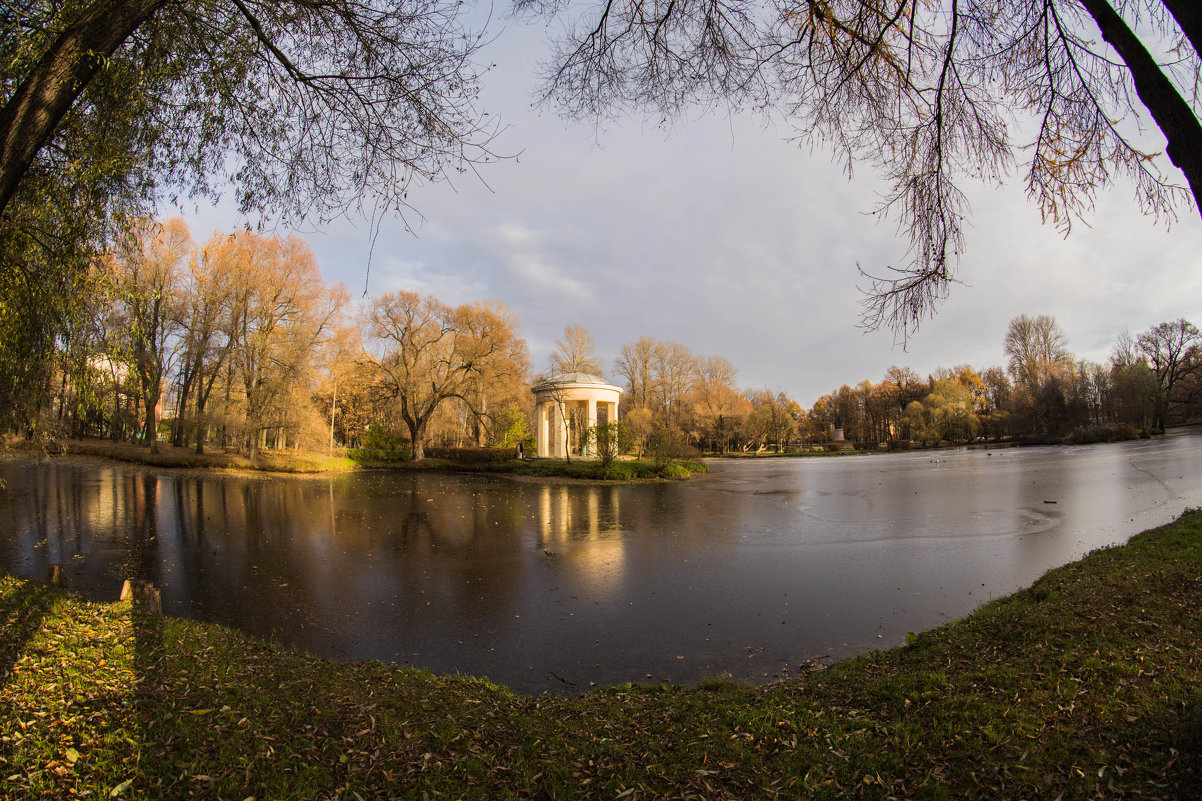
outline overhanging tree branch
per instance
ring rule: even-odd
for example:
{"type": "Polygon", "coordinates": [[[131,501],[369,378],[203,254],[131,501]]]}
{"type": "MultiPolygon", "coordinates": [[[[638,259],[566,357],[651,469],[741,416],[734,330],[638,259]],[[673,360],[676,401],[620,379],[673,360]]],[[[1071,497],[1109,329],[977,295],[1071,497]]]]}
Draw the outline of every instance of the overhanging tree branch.
{"type": "MultiPolygon", "coordinates": [[[[1106,0],[1077,0],[1096,22],[1103,37],[1118,53],[1128,67],[1138,95],[1167,139],[1166,153],[1177,167],[1182,170],[1190,185],[1197,209],[1202,213],[1202,126],[1193,111],[1140,40],[1106,0]]],[[[1198,35],[1199,14],[1196,5],[1192,7],[1192,17],[1182,9],[1182,18],[1193,23],[1193,34],[1198,35]]],[[[1166,0],[1166,4],[1172,9],[1172,0],[1166,0]]],[[[1199,45],[1191,35],[1195,48],[1199,45]]]]}
{"type": "Polygon", "coordinates": [[[4,211],[38,153],[50,140],[73,105],[104,64],[135,30],[153,16],[169,0],[99,0],[85,10],[78,20],[63,31],[0,111],[0,216],[4,211]]]}

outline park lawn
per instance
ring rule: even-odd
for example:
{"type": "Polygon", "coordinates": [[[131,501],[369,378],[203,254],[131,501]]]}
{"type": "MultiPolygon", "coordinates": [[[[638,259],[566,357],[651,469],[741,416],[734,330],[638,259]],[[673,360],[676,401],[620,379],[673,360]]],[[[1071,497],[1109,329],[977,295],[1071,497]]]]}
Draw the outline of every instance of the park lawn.
{"type": "Polygon", "coordinates": [[[693,687],[617,687],[570,697],[524,697],[482,681],[375,663],[339,664],[302,655],[223,627],[149,615],[126,604],[91,604],[49,587],[9,577],[0,579],[0,794],[7,798],[413,798],[867,798],[980,799],[1193,798],[1202,790],[1202,513],[1195,509],[1177,521],[1048,573],[1031,588],[985,605],[970,617],[915,636],[907,646],[866,655],[778,684],[755,688],[716,679],[693,687]]]}

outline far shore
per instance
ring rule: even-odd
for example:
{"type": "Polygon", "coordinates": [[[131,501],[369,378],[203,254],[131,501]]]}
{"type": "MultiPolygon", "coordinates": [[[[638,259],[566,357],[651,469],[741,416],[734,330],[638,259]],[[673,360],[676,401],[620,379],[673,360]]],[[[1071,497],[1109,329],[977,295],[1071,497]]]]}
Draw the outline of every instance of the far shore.
{"type": "MultiPolygon", "coordinates": [[[[926,446],[908,444],[898,448],[856,449],[850,441],[833,448],[828,444],[798,451],[772,451],[711,453],[689,459],[672,459],[668,465],[653,466],[648,460],[620,457],[614,469],[604,470],[596,460],[516,459],[479,463],[461,462],[443,458],[428,457],[420,461],[367,461],[350,458],[347,449],[339,448],[329,453],[292,450],[262,450],[254,461],[244,453],[209,446],[199,455],[193,447],[177,447],[161,441],[153,454],[146,445],[102,439],[75,439],[55,440],[45,444],[10,436],[4,440],[0,452],[38,454],[50,457],[74,456],[112,460],[164,469],[200,470],[313,476],[367,471],[412,471],[454,473],[474,473],[504,476],[515,480],[551,483],[623,483],[686,479],[696,473],[707,472],[705,461],[792,458],[825,458],[966,448],[988,450],[1057,442],[1041,440],[1020,441],[1012,440],[942,444],[926,446]]],[[[1085,444],[1147,437],[1134,430],[1100,429],[1092,434],[1079,432],[1061,444],[1085,444]]]]}
{"type": "Polygon", "coordinates": [[[420,461],[357,461],[345,455],[313,452],[264,450],[253,461],[246,454],[209,447],[200,455],[192,448],[159,443],[156,453],[143,444],[105,440],[57,440],[46,446],[11,437],[4,444],[7,452],[55,458],[74,457],[122,462],[161,469],[194,470],[299,476],[315,476],[375,471],[461,473],[496,475],[514,480],[547,483],[626,483],[680,479],[707,469],[700,461],[673,460],[673,472],[666,478],[656,474],[650,462],[623,459],[620,464],[629,466],[605,476],[595,460],[512,460],[480,464],[459,463],[448,459],[428,457],[420,461]]]}

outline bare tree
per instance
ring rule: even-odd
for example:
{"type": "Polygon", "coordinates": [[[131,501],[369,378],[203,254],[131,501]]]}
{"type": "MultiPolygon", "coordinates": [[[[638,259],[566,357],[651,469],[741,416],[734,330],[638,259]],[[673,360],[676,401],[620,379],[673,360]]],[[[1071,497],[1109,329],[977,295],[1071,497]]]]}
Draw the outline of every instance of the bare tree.
{"type": "MultiPolygon", "coordinates": [[[[1202,13],[1188,0],[1022,0],[1004,3],[964,0],[924,3],[909,0],[660,0],[636,3],[596,0],[575,17],[546,71],[544,97],[569,115],[597,117],[633,109],[671,118],[696,104],[754,110],[785,117],[801,140],[824,143],[849,165],[862,160],[881,171],[891,186],[876,212],[893,216],[912,245],[905,264],[866,276],[863,322],[870,327],[887,325],[904,339],[945,298],[956,277],[969,208],[962,181],[969,179],[993,186],[1020,169],[1029,195],[1047,219],[1065,232],[1093,207],[1096,192],[1124,176],[1134,184],[1136,202],[1144,213],[1172,218],[1176,208],[1202,197],[1202,135],[1197,88],[1202,80],[1202,13]],[[1152,121],[1165,136],[1164,151],[1190,188],[1174,184],[1138,123],[1152,121]]],[[[554,0],[518,0],[518,7],[556,15],[579,6],[554,0]]]]}
{"type": "Polygon", "coordinates": [[[1008,360],[1008,370],[1016,385],[1020,386],[1032,393],[1051,376],[1056,366],[1072,362],[1067,347],[1067,337],[1053,317],[1042,315],[1032,318],[1024,314],[1011,320],[1004,339],[1004,351],[1008,360]]]}
{"type": "Polygon", "coordinates": [[[1118,335],[1111,351],[1110,362],[1112,367],[1126,366],[1135,364],[1143,358],[1140,352],[1139,346],[1134,336],[1127,329],[1123,329],[1118,335]]]}
{"type": "Polygon", "coordinates": [[[601,375],[603,361],[596,355],[594,342],[589,330],[578,324],[565,326],[562,339],[556,342],[556,347],[551,356],[552,373],[560,374],[577,372],[601,375]]]}
{"type": "Polygon", "coordinates": [[[623,345],[615,362],[615,372],[626,379],[629,391],[625,405],[630,409],[649,408],[651,404],[652,374],[652,363],[656,342],[652,337],[641,336],[637,341],[623,345]]]}
{"type": "Polygon", "coordinates": [[[1202,351],[1202,332],[1193,324],[1182,318],[1175,321],[1162,323],[1139,335],[1138,347],[1147,358],[1162,387],[1161,403],[1153,426],[1159,430],[1163,430],[1167,422],[1169,404],[1173,402],[1175,389],[1180,381],[1189,375],[1202,369],[1202,359],[1198,358],[1202,351]]]}
{"type": "Polygon", "coordinates": [[[430,296],[423,297],[411,291],[389,293],[372,301],[364,316],[364,342],[373,350],[366,355],[377,372],[378,385],[384,396],[396,400],[411,437],[413,460],[423,460],[428,424],[445,400],[456,397],[468,404],[477,394],[479,379],[525,369],[525,344],[513,334],[514,317],[499,304],[479,303],[452,308],[430,296]]]}
{"type": "Polygon", "coordinates": [[[652,355],[652,374],[663,420],[670,433],[678,428],[685,410],[683,408],[685,399],[693,385],[696,377],[696,359],[688,347],[676,342],[657,342],[652,355]]]}

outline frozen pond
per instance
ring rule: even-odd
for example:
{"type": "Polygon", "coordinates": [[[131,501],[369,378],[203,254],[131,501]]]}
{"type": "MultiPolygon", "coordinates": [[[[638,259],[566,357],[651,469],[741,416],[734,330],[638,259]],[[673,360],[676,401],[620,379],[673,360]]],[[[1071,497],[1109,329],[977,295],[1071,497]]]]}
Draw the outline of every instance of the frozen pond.
{"type": "Polygon", "coordinates": [[[251,477],[164,471],[75,459],[44,461],[12,457],[0,464],[8,488],[0,493],[0,564],[12,573],[42,579],[50,562],[65,564],[71,588],[97,600],[115,600],[123,577],[149,578],[162,588],[166,613],[226,623],[323,656],[346,660],[370,658],[486,677],[524,692],[570,692],[627,681],[691,681],[718,675],[764,682],[818,658],[825,661],[903,642],[906,635],[967,614],[982,602],[1029,584],[1047,570],[1202,505],[1202,434],[1177,433],[1159,440],[1079,447],[922,452],[832,459],[749,459],[712,462],[713,473],[681,483],[616,486],[546,484],[491,477],[378,473],[316,478],[251,477]]]}

